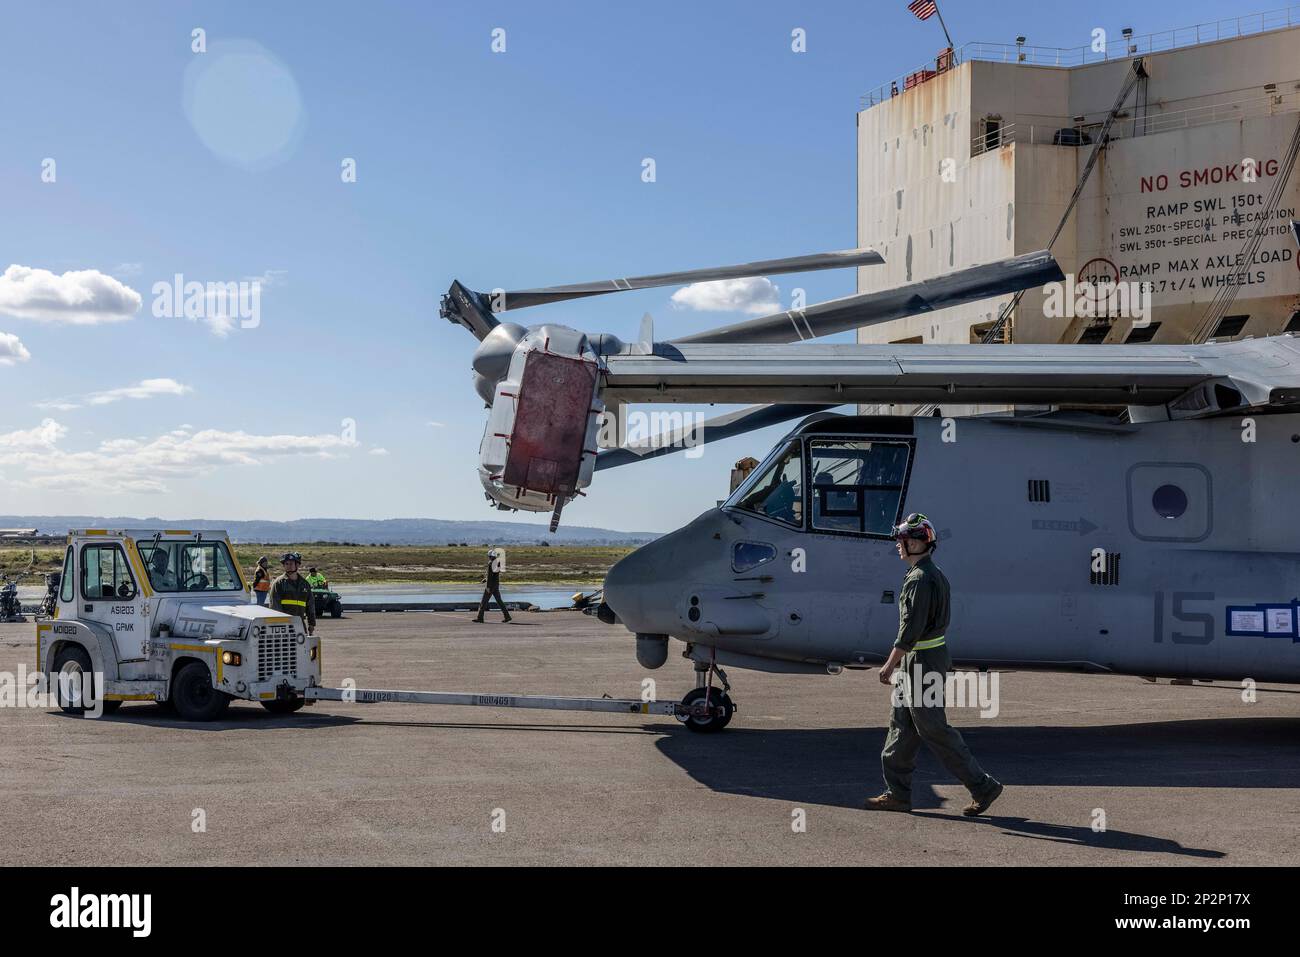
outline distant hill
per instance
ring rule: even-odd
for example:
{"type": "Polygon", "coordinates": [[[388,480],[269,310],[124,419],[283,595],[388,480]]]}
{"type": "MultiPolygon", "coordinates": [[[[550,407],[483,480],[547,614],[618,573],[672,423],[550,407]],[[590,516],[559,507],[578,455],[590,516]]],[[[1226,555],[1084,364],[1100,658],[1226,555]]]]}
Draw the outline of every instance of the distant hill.
{"type": "Polygon", "coordinates": [[[525,544],[546,541],[556,544],[639,544],[659,538],[660,532],[626,532],[596,528],[562,525],[553,536],[545,526],[502,521],[464,521],[411,518],[372,520],[317,518],[281,522],[260,520],[252,521],[69,515],[54,516],[0,515],[0,528],[37,528],[42,535],[65,535],[70,528],[149,528],[220,529],[227,531],[233,541],[265,543],[348,542],[363,544],[444,545],[452,543],[480,544],[501,543],[525,544]]]}

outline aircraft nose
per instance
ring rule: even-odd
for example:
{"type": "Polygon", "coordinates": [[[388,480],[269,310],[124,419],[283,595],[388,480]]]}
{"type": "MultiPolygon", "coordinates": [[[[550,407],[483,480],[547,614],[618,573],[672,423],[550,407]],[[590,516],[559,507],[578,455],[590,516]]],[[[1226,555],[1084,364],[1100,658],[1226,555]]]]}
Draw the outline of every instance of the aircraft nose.
{"type": "Polygon", "coordinates": [[[717,545],[712,539],[715,529],[707,514],[690,524],[641,547],[612,566],[604,581],[604,601],[630,631],[648,634],[669,634],[679,623],[675,604],[700,561],[716,553],[706,545],[717,545]]]}
{"type": "Polygon", "coordinates": [[[658,542],[652,542],[638,549],[620,560],[609,569],[605,578],[603,599],[628,629],[637,632],[654,631],[649,626],[648,609],[653,607],[651,603],[655,592],[663,593],[662,582],[655,578],[660,565],[658,542]]]}

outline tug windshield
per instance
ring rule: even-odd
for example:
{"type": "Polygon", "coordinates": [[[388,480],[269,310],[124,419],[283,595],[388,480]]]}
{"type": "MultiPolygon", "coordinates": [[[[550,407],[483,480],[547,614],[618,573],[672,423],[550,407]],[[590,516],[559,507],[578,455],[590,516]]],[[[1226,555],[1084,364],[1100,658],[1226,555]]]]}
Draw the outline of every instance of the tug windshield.
{"type": "Polygon", "coordinates": [[[138,547],[152,586],[157,592],[190,592],[243,590],[244,586],[223,540],[207,541],[180,541],[140,542],[138,547]]]}

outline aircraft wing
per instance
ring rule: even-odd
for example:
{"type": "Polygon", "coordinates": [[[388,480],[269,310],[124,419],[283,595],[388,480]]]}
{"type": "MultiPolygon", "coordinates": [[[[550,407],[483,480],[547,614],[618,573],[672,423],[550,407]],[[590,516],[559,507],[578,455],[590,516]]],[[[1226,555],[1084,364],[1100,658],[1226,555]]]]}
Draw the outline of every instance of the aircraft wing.
{"type": "Polygon", "coordinates": [[[613,355],[605,358],[604,389],[606,402],[750,403],[769,402],[837,405],[846,403],[1073,404],[1108,406],[1169,406],[1174,417],[1209,414],[1230,409],[1300,403],[1300,338],[1286,336],[1221,343],[1174,345],[1133,345],[1021,344],[999,345],[726,344],[658,343],[651,355],[613,355]]]}

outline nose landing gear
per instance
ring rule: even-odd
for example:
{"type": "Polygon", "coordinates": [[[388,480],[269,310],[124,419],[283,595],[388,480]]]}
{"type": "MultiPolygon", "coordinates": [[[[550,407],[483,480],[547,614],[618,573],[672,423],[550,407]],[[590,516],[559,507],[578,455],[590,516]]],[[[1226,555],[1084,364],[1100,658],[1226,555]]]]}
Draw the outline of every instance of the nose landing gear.
{"type": "Polygon", "coordinates": [[[690,730],[699,733],[715,733],[724,729],[731,721],[737,708],[729,695],[730,685],[725,673],[711,657],[708,662],[695,660],[696,687],[686,694],[681,701],[682,711],[675,716],[690,730]],[[724,687],[712,687],[712,678],[715,673],[724,687]]]}

